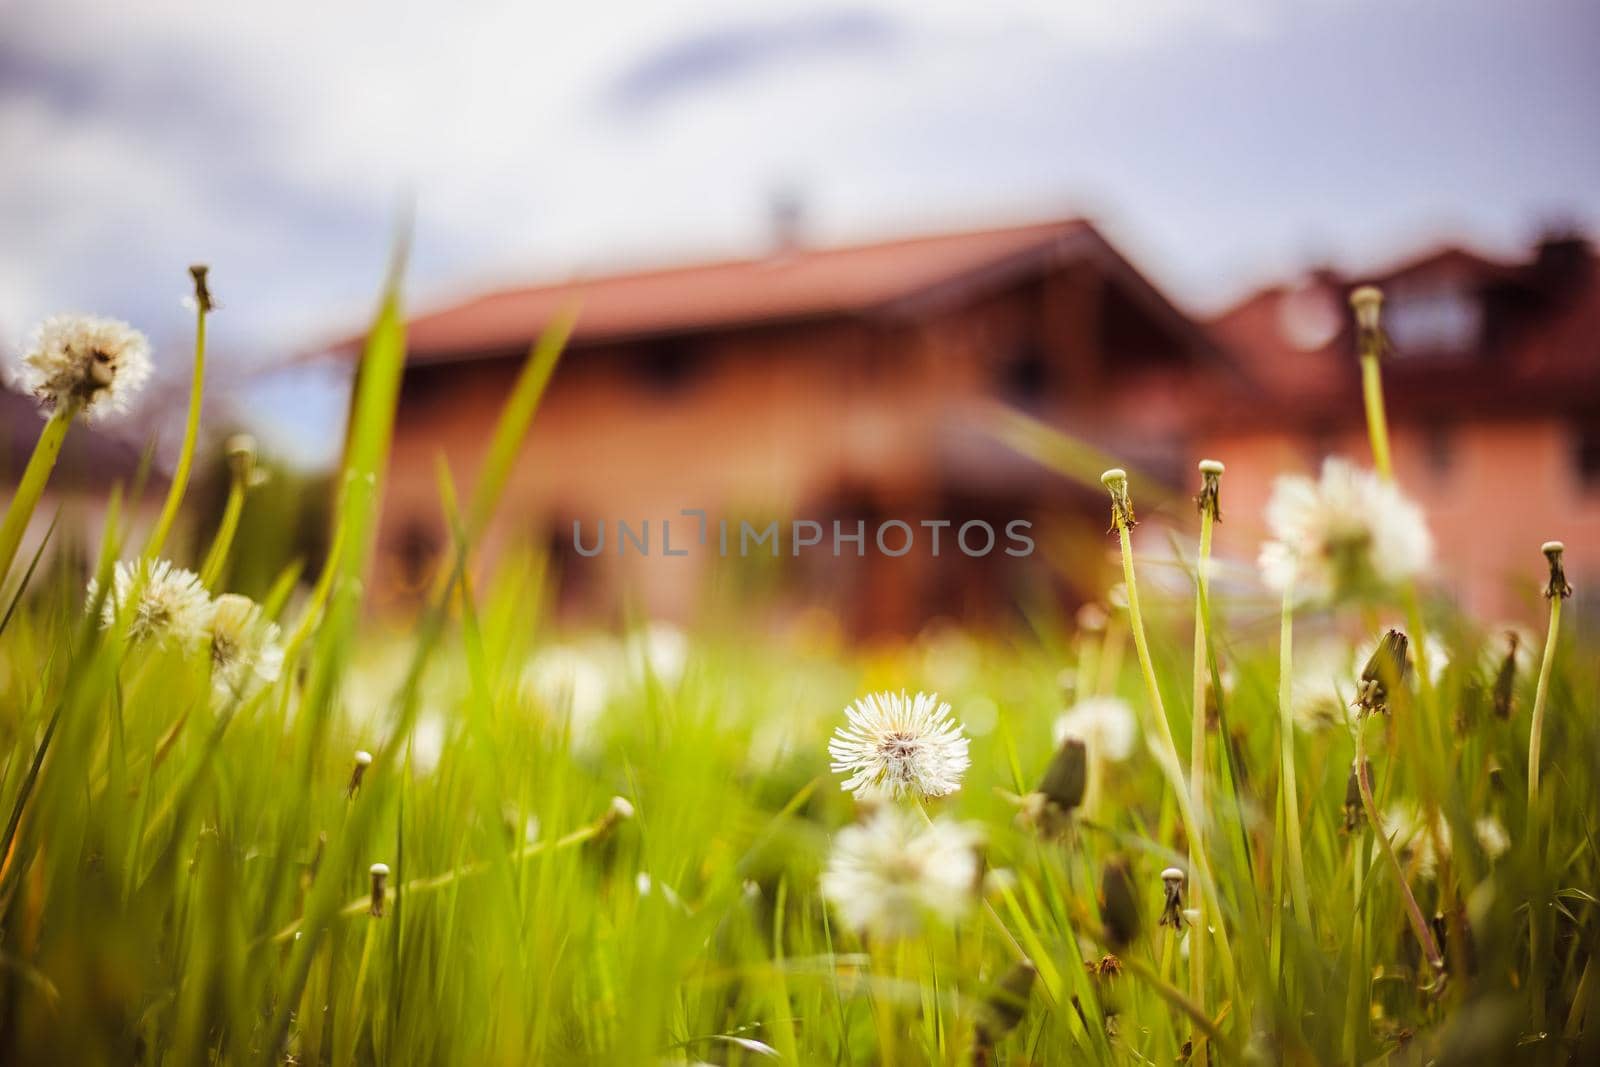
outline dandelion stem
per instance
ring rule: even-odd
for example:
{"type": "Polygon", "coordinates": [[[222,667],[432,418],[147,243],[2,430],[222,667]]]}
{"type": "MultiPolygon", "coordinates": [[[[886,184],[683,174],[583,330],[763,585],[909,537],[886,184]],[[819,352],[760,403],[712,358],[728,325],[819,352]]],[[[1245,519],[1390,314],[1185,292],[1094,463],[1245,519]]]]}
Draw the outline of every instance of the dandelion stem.
{"type": "MultiPolygon", "coordinates": [[[[1197,811],[1206,810],[1206,738],[1208,659],[1207,618],[1209,607],[1209,573],[1216,509],[1215,494],[1216,478],[1203,462],[1201,468],[1208,482],[1200,497],[1200,529],[1197,558],[1193,662],[1192,713],[1189,790],[1191,806],[1197,811]]],[[[1189,974],[1191,999],[1204,1009],[1205,1001],[1206,959],[1205,937],[1195,935],[1190,942],[1189,974]]],[[[1190,886],[1190,904],[1196,913],[1195,925],[1204,930],[1208,928],[1206,908],[1208,896],[1196,878],[1190,886]]],[[[1190,868],[1196,867],[1196,855],[1206,847],[1197,827],[1190,839],[1190,868]]]]}
{"type": "Polygon", "coordinates": [[[199,576],[202,584],[209,588],[213,587],[226,563],[241,515],[245,496],[245,489],[241,479],[236,477],[232,480],[223,515],[211,547],[202,565],[199,576]]]}
{"type": "MultiPolygon", "coordinates": [[[[1143,625],[1134,572],[1131,541],[1126,523],[1117,522],[1131,630],[1151,708],[1150,724],[1158,742],[1157,761],[1165,773],[1176,796],[1186,835],[1192,841],[1198,839],[1199,818],[1190,797],[1161,696],[1143,625]]],[[[1206,851],[1199,847],[1194,853],[1196,879],[1208,899],[1220,901],[1206,851]]],[[[1231,952],[1224,924],[1220,916],[1214,925],[1221,966],[1230,989],[1236,988],[1231,952]]]]}
{"type": "Polygon", "coordinates": [[[1549,685],[1559,633],[1562,597],[1558,595],[1550,598],[1549,626],[1536,687],[1530,730],[1528,764],[1528,815],[1530,830],[1534,825],[1539,792],[1542,736],[1548,698],[1549,685]]]}
{"type": "Polygon", "coordinates": [[[144,558],[153,559],[159,556],[174,523],[189,481],[198,437],[204,388],[206,339],[206,320],[211,307],[210,298],[205,288],[205,267],[192,268],[196,283],[196,341],[190,398],[183,442],[165,503],[144,550],[144,558]]]}
{"type": "Polygon", "coordinates": [[[81,401],[69,401],[55,407],[41,432],[0,526],[0,584],[4,583],[33,513],[40,499],[58,458],[71,424],[81,409],[81,401]]]}
{"type": "MultiPolygon", "coordinates": [[[[1550,601],[1550,619],[1536,688],[1530,728],[1528,762],[1527,836],[1536,855],[1540,847],[1539,798],[1542,737],[1555,651],[1558,644],[1562,601],[1571,591],[1561,566],[1561,547],[1559,542],[1549,542],[1543,547],[1551,566],[1551,577],[1546,593],[1550,601]]],[[[1535,1024],[1542,1029],[1545,1021],[1545,974],[1541,959],[1545,945],[1540,920],[1543,892],[1529,902],[1529,983],[1535,1024]]]]}
{"type": "Polygon", "coordinates": [[[1278,694],[1281,767],[1284,796],[1284,826],[1287,842],[1287,861],[1293,906],[1296,915],[1302,923],[1309,923],[1311,918],[1302,847],[1294,741],[1294,726],[1291,711],[1293,628],[1293,581],[1285,586],[1281,611],[1280,648],[1280,670],[1278,694]]]}
{"type": "Polygon", "coordinates": [[[1356,728],[1356,762],[1358,786],[1366,816],[1395,875],[1410,924],[1426,959],[1436,975],[1443,972],[1443,957],[1410,888],[1389,835],[1383,831],[1372,792],[1365,750],[1365,718],[1356,728]]]}
{"type": "Polygon", "coordinates": [[[1375,469],[1384,480],[1392,483],[1394,479],[1386,414],[1379,362],[1376,347],[1363,350],[1360,358],[1363,396],[1375,469]]]}

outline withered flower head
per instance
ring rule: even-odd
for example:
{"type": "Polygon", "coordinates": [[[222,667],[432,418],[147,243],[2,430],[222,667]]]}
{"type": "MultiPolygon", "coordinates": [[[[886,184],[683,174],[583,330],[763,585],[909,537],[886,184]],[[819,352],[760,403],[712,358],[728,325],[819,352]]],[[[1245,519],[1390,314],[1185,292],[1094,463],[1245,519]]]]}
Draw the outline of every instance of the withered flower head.
{"type": "Polygon", "coordinates": [[[1162,871],[1161,877],[1163,882],[1164,900],[1163,910],[1159,925],[1164,926],[1172,926],[1175,931],[1181,931],[1184,923],[1183,910],[1183,893],[1187,874],[1179,867],[1170,867],[1162,871]]]}
{"type": "Polygon", "coordinates": [[[1112,526],[1109,532],[1115,533],[1124,528],[1130,529],[1137,525],[1129,493],[1127,472],[1121,468],[1110,468],[1102,474],[1101,481],[1108,491],[1112,502],[1112,526]]]}
{"type": "Polygon", "coordinates": [[[1198,468],[1202,476],[1202,488],[1196,499],[1197,507],[1202,515],[1209,514],[1213,521],[1221,523],[1219,496],[1220,478],[1226,467],[1219,461],[1208,459],[1200,460],[1198,468]]]}
{"type": "Polygon", "coordinates": [[[1361,792],[1361,779],[1357,776],[1363,773],[1370,779],[1371,770],[1370,759],[1360,763],[1353,761],[1347,781],[1343,810],[1345,831],[1353,833],[1361,825],[1363,818],[1363,804],[1361,792]]]}
{"type": "Polygon", "coordinates": [[[1357,703],[1363,713],[1378,712],[1389,713],[1391,696],[1401,691],[1409,669],[1408,640],[1405,634],[1396,629],[1389,629],[1361,672],[1357,703]]]}
{"type": "Polygon", "coordinates": [[[384,913],[387,880],[390,872],[387,865],[381,862],[372,864],[369,870],[370,880],[370,914],[375,917],[382,917],[384,913]]]}
{"type": "Polygon", "coordinates": [[[1380,327],[1382,305],[1384,298],[1382,291],[1377,286],[1363,285],[1350,292],[1349,301],[1356,318],[1358,328],[1365,332],[1376,331],[1380,327]]]}
{"type": "Polygon", "coordinates": [[[1496,675],[1493,690],[1493,705],[1496,715],[1503,720],[1510,718],[1513,705],[1520,636],[1515,630],[1507,631],[1508,649],[1496,675]]]}
{"type": "Polygon", "coordinates": [[[1565,575],[1563,562],[1564,544],[1559,541],[1548,541],[1541,548],[1548,561],[1550,573],[1544,594],[1548,598],[1570,598],[1574,592],[1565,575]]]}

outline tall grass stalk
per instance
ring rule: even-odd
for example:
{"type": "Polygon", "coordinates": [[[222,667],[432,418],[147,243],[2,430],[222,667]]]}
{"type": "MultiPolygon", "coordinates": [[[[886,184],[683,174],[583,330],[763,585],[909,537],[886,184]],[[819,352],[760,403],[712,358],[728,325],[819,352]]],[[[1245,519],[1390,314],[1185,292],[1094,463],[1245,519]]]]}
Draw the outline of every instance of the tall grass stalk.
{"type": "MultiPolygon", "coordinates": [[[[1176,798],[1186,836],[1191,840],[1199,840],[1199,816],[1192,802],[1165,710],[1142,619],[1129,530],[1134,520],[1125,471],[1114,468],[1102,475],[1102,481],[1111,493],[1113,502],[1113,525],[1118,536],[1128,605],[1129,623],[1149,703],[1146,726],[1156,737],[1155,755],[1176,798]]],[[[1203,847],[1194,852],[1196,864],[1195,878],[1207,898],[1218,903],[1218,916],[1213,928],[1224,978],[1231,992],[1237,992],[1237,980],[1220,898],[1207,853],[1203,847]]]]}
{"type": "Polygon", "coordinates": [[[1435,979],[1442,975],[1444,967],[1443,957],[1431,929],[1412,891],[1390,835],[1384,831],[1372,790],[1365,745],[1365,728],[1367,716],[1363,715],[1356,729],[1356,757],[1357,779],[1365,815],[1394,875],[1412,931],[1435,979]]]}
{"type": "MultiPolygon", "coordinates": [[[[1278,695],[1280,755],[1286,859],[1294,911],[1298,921],[1309,926],[1312,921],[1305,871],[1295,753],[1295,729],[1292,711],[1293,669],[1293,617],[1294,613],[1293,582],[1284,589],[1280,618],[1280,650],[1278,695]]],[[[1281,900],[1281,886],[1277,898],[1281,900]]]]}
{"type": "Polygon", "coordinates": [[[144,547],[143,557],[152,560],[160,556],[176,519],[189,482],[198,439],[203,402],[206,358],[206,322],[213,305],[207,281],[208,267],[197,265],[190,268],[193,283],[196,318],[195,344],[190,394],[183,440],[163,507],[144,547]]]}
{"type": "MultiPolygon", "coordinates": [[[[1197,813],[1207,811],[1207,693],[1210,674],[1208,627],[1210,596],[1210,571],[1214,523],[1220,518],[1219,484],[1224,465],[1214,460],[1201,460],[1202,489],[1197,499],[1200,521],[1196,568],[1196,586],[1192,683],[1192,709],[1189,789],[1191,806],[1197,813]]],[[[1195,936],[1191,938],[1189,964],[1190,998],[1204,1010],[1206,1002],[1206,963],[1208,937],[1195,936]]],[[[1208,930],[1207,895],[1196,878],[1190,885],[1190,905],[1196,913],[1195,924],[1201,930],[1208,930]]],[[[1204,831],[1200,827],[1190,841],[1190,869],[1196,868],[1196,854],[1205,848],[1204,831]]]]}

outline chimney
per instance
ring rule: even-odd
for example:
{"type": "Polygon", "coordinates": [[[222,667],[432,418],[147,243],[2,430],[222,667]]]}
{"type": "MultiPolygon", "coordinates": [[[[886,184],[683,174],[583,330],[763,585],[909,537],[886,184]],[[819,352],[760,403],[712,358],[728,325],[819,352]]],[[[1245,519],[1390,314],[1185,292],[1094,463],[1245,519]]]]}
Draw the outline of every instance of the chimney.
{"type": "Polygon", "coordinates": [[[1564,292],[1587,276],[1593,261],[1593,250],[1586,236],[1578,228],[1549,229],[1541,236],[1536,247],[1533,272],[1539,287],[1547,293],[1555,294],[1564,292]]]}

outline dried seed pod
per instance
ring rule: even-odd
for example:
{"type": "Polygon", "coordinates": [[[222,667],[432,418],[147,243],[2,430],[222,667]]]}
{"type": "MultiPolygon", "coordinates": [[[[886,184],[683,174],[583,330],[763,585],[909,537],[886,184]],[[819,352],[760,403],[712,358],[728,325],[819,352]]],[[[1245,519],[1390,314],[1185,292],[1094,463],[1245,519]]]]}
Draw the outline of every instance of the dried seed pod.
{"type": "Polygon", "coordinates": [[[1130,529],[1137,525],[1128,488],[1128,477],[1126,471],[1120,468],[1110,468],[1102,474],[1101,481],[1108,491],[1112,502],[1112,526],[1108,532],[1115,533],[1124,528],[1130,529]]]}
{"type": "Polygon", "coordinates": [[[367,769],[373,761],[371,753],[365,750],[357,750],[354,754],[352,772],[347,788],[347,796],[353,797],[359,789],[367,769]]]}
{"type": "Polygon", "coordinates": [[[390,872],[387,865],[381,862],[372,864],[369,870],[371,899],[370,908],[370,914],[374,917],[382,917],[384,913],[384,907],[386,896],[386,884],[390,872]]]}
{"type": "Polygon", "coordinates": [[[1497,673],[1493,689],[1493,706],[1496,715],[1503,720],[1510,718],[1513,706],[1516,675],[1516,661],[1520,639],[1517,631],[1508,631],[1507,636],[1509,647],[1497,673]]]}
{"type": "Polygon", "coordinates": [[[1370,760],[1366,760],[1361,763],[1353,762],[1347,781],[1344,803],[1344,827],[1347,832],[1354,832],[1363,822],[1363,802],[1361,792],[1361,779],[1357,776],[1364,772],[1366,777],[1370,780],[1371,767],[1370,760]]]}
{"type": "Polygon", "coordinates": [[[1564,546],[1561,541],[1549,541],[1544,544],[1541,549],[1547,559],[1549,566],[1549,578],[1544,592],[1545,598],[1570,598],[1575,592],[1565,576],[1563,560],[1564,546]]]}
{"type": "Polygon", "coordinates": [[[1184,924],[1183,906],[1184,902],[1183,894],[1186,881],[1186,873],[1179,867],[1170,867],[1162,871],[1161,878],[1163,883],[1164,899],[1163,910],[1159,925],[1164,926],[1172,926],[1175,931],[1181,931],[1184,924]]]}
{"type": "Polygon", "coordinates": [[[1202,515],[1209,514],[1214,522],[1221,523],[1219,495],[1220,489],[1220,477],[1226,468],[1220,461],[1208,459],[1200,460],[1198,468],[1202,476],[1202,488],[1196,499],[1197,508],[1202,515]]]}

